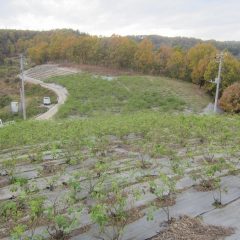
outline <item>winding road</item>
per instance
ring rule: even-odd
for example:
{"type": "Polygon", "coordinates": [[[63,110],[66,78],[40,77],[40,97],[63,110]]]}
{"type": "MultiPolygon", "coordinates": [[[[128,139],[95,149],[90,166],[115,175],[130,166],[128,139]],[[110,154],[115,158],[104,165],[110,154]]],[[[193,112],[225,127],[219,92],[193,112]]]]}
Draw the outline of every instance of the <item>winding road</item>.
{"type": "Polygon", "coordinates": [[[24,72],[24,81],[32,84],[36,84],[41,86],[54,92],[57,96],[57,104],[52,105],[47,112],[46,112],[35,117],[35,119],[40,120],[46,120],[50,119],[57,113],[60,106],[64,104],[67,99],[68,95],[68,93],[67,89],[62,86],[52,83],[47,83],[42,80],[52,76],[57,76],[73,74],[79,72],[79,71],[73,69],[67,68],[61,68],[56,65],[46,64],[47,65],[43,65],[37,66],[28,70],[24,72]]]}
{"type": "Polygon", "coordinates": [[[59,85],[52,83],[46,83],[40,80],[26,76],[24,76],[25,81],[29,83],[34,84],[40,85],[40,86],[50,90],[56,93],[57,97],[57,104],[54,105],[46,112],[37,116],[35,119],[40,120],[47,120],[52,118],[57,112],[60,106],[65,103],[66,99],[67,99],[68,93],[67,89],[59,85]]]}

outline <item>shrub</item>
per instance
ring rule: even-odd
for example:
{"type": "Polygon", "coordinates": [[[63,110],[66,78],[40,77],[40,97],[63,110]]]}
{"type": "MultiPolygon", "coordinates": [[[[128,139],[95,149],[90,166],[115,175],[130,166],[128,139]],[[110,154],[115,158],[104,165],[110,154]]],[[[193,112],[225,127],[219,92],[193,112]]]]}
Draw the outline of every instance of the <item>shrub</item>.
{"type": "Polygon", "coordinates": [[[240,83],[238,82],[239,83],[235,83],[227,88],[223,93],[223,94],[220,100],[220,104],[221,108],[227,112],[232,112],[239,113],[240,111],[240,83]]]}
{"type": "Polygon", "coordinates": [[[7,95],[2,95],[4,96],[0,96],[0,108],[2,108],[8,105],[9,105],[12,100],[12,98],[11,97],[7,95]]]}

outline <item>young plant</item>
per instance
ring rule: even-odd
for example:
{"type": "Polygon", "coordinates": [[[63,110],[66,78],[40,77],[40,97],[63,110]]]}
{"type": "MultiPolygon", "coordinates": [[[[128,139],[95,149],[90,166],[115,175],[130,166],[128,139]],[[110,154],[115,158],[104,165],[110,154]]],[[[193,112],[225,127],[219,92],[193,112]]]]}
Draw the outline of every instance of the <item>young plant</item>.
{"type": "Polygon", "coordinates": [[[6,174],[9,178],[11,183],[15,182],[14,181],[15,176],[16,172],[16,165],[17,159],[16,161],[15,155],[12,154],[11,157],[11,159],[3,161],[2,163],[2,167],[3,169],[6,173],[6,174]]]}
{"type": "Polygon", "coordinates": [[[150,158],[151,160],[152,150],[151,151],[152,144],[151,146],[148,142],[142,141],[140,145],[140,149],[138,149],[139,154],[139,158],[138,165],[141,169],[146,169],[150,168],[151,164],[150,158]]]}
{"type": "Polygon", "coordinates": [[[129,217],[127,211],[127,205],[128,193],[123,190],[120,185],[115,179],[111,184],[110,189],[107,189],[103,186],[99,187],[98,191],[95,192],[94,197],[96,204],[92,207],[90,212],[92,220],[99,225],[100,229],[100,239],[103,235],[103,239],[116,240],[121,239],[124,229],[127,224],[127,221],[129,217]]]}
{"type": "Polygon", "coordinates": [[[91,150],[92,154],[96,156],[97,157],[106,157],[108,153],[108,148],[110,143],[108,138],[104,137],[101,137],[97,139],[96,140],[94,144],[91,144],[91,150]]]}
{"type": "Polygon", "coordinates": [[[72,202],[70,201],[68,196],[60,198],[56,198],[54,202],[51,202],[50,206],[46,208],[46,210],[44,213],[46,221],[49,222],[49,227],[48,225],[47,231],[53,240],[54,239],[59,239],[63,240],[67,238],[67,237],[74,228],[79,224],[82,207],[76,206],[72,207],[72,202]]]}
{"type": "Polygon", "coordinates": [[[200,179],[200,184],[204,189],[205,190],[211,190],[213,195],[214,205],[219,206],[223,205],[222,204],[222,194],[223,192],[227,192],[227,188],[225,186],[223,189],[221,182],[221,175],[223,175],[223,171],[233,171],[233,169],[235,169],[233,164],[223,158],[219,158],[221,159],[216,159],[209,161],[204,161],[204,163],[201,169],[198,173],[193,176],[195,180],[200,179]],[[215,194],[216,192],[217,190],[217,195],[215,194]]]}
{"type": "Polygon", "coordinates": [[[82,150],[84,146],[85,142],[78,139],[73,139],[75,140],[64,142],[63,141],[62,146],[63,152],[62,153],[65,160],[66,158],[66,163],[70,165],[74,165],[78,164],[82,162],[84,158],[84,155],[82,150]]]}
{"type": "Polygon", "coordinates": [[[10,221],[12,218],[15,222],[16,221],[22,216],[22,212],[18,207],[17,203],[14,201],[8,201],[0,204],[0,213],[1,219],[3,219],[5,221],[10,221]]]}
{"type": "MultiPolygon", "coordinates": [[[[22,217],[24,212],[23,211],[20,207],[19,209],[18,203],[12,200],[7,201],[2,203],[0,203],[0,223],[1,227],[4,227],[6,232],[11,233],[13,233],[14,228],[17,227],[18,223],[18,222],[22,217]]],[[[20,238],[19,238],[18,239],[22,239],[20,238]]],[[[16,239],[18,238],[14,238],[16,239]]]]}
{"type": "Polygon", "coordinates": [[[19,225],[15,226],[11,232],[11,240],[26,240],[30,239],[25,237],[27,236],[23,236],[25,235],[25,232],[27,228],[27,226],[22,224],[17,224],[19,225]]]}
{"type": "Polygon", "coordinates": [[[89,195],[90,195],[94,192],[97,187],[103,184],[103,183],[108,177],[107,171],[109,170],[109,164],[104,161],[100,160],[95,164],[95,165],[92,170],[90,170],[86,168],[82,171],[81,175],[86,178],[87,186],[88,189],[87,190],[89,195]]]}
{"type": "Polygon", "coordinates": [[[70,190],[69,197],[69,201],[72,201],[74,203],[78,202],[80,200],[78,196],[77,195],[81,190],[82,189],[81,186],[79,178],[80,178],[81,174],[82,173],[77,172],[75,173],[73,173],[73,177],[71,177],[67,183],[68,186],[70,190]]]}
{"type": "Polygon", "coordinates": [[[36,228],[40,222],[43,218],[45,209],[44,204],[45,198],[41,196],[37,196],[29,200],[29,213],[31,221],[30,227],[29,227],[31,231],[31,235],[32,239],[34,237],[36,228]]]}
{"type": "Polygon", "coordinates": [[[43,149],[40,147],[35,149],[34,154],[33,152],[29,152],[28,154],[28,158],[30,161],[30,162],[34,163],[38,163],[43,161],[43,149]]]}
{"type": "Polygon", "coordinates": [[[213,185],[213,189],[216,189],[218,194],[216,195],[214,191],[211,192],[213,193],[214,205],[218,206],[221,205],[222,205],[222,194],[223,192],[227,192],[227,188],[222,186],[221,181],[221,175],[222,175],[224,170],[227,171],[233,171],[234,167],[231,163],[227,161],[223,158],[218,159],[220,160],[215,160],[217,161],[213,164],[206,164],[205,168],[205,172],[204,174],[211,180],[213,185]]]}
{"type": "Polygon", "coordinates": [[[155,181],[151,181],[149,184],[150,188],[150,192],[156,195],[158,202],[159,203],[154,206],[162,208],[167,217],[167,222],[169,223],[171,222],[171,218],[169,205],[173,205],[171,204],[175,201],[176,187],[176,181],[175,179],[168,176],[168,175],[161,173],[160,172],[159,178],[160,182],[158,185],[155,181]]]}

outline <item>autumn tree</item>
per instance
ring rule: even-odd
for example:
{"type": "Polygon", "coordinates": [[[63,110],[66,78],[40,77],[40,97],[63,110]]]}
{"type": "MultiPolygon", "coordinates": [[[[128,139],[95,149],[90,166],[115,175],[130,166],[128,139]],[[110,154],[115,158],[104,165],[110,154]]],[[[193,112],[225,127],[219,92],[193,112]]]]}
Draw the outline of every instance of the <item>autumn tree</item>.
{"type": "Polygon", "coordinates": [[[49,39],[50,39],[49,48],[49,55],[52,61],[53,60],[57,60],[62,59],[63,55],[64,55],[63,51],[63,47],[64,43],[67,39],[67,34],[65,33],[59,32],[57,31],[52,34],[49,39]]]}
{"type": "Polygon", "coordinates": [[[169,58],[168,59],[166,67],[167,72],[169,76],[175,78],[184,79],[185,77],[186,70],[185,59],[185,54],[183,50],[179,48],[174,48],[169,58]]]}
{"type": "Polygon", "coordinates": [[[192,82],[200,85],[201,86],[205,85],[205,80],[204,75],[209,63],[215,58],[217,51],[217,50],[213,45],[206,43],[200,43],[193,47],[188,51],[187,58],[187,63],[190,70],[190,75],[192,82]]]}
{"type": "Polygon", "coordinates": [[[75,36],[67,36],[65,40],[61,43],[60,52],[60,58],[63,60],[71,60],[69,61],[73,60],[72,50],[71,52],[72,47],[76,45],[78,40],[79,39],[75,36]]]}
{"type": "Polygon", "coordinates": [[[28,54],[29,56],[32,60],[33,61],[37,64],[41,64],[47,61],[48,59],[48,43],[44,42],[41,42],[39,43],[34,47],[29,48],[28,50],[28,54]]]}
{"type": "MultiPolygon", "coordinates": [[[[235,82],[239,80],[240,70],[240,62],[229,53],[225,53],[222,69],[221,78],[220,92],[221,92],[229,86],[235,82]]],[[[207,81],[215,79],[218,73],[218,63],[214,58],[208,65],[205,72],[204,77],[206,83],[205,87],[210,93],[214,94],[215,90],[215,84],[209,83],[207,81]]]]}
{"type": "Polygon", "coordinates": [[[168,46],[162,46],[156,53],[154,56],[154,65],[155,73],[158,74],[166,75],[168,70],[167,69],[167,65],[171,56],[172,56],[173,50],[174,49],[168,46]]]}
{"type": "Polygon", "coordinates": [[[36,31],[18,30],[6,30],[0,29],[0,64],[4,63],[4,59],[7,58],[12,57],[21,52],[23,52],[23,49],[19,49],[17,45],[18,41],[22,40],[23,41],[28,41],[34,37],[37,33],[36,31]]]}
{"type": "Polygon", "coordinates": [[[109,39],[108,54],[109,52],[108,58],[109,64],[115,67],[129,69],[133,67],[134,58],[137,48],[137,43],[132,40],[126,37],[116,36],[118,35],[114,35],[109,39]]]}
{"type": "Polygon", "coordinates": [[[78,40],[73,46],[71,51],[72,51],[73,60],[78,63],[86,64],[89,63],[94,63],[97,58],[97,54],[99,46],[99,38],[98,38],[94,36],[90,36],[86,35],[87,36],[82,36],[78,38],[78,40]]]}
{"type": "Polygon", "coordinates": [[[220,99],[219,103],[222,109],[228,112],[231,112],[240,113],[240,81],[238,82],[237,82],[225,89],[221,98],[220,99]]]}
{"type": "Polygon", "coordinates": [[[145,39],[141,41],[137,48],[134,58],[135,68],[139,71],[146,73],[151,71],[153,67],[154,60],[153,49],[153,45],[151,41],[146,38],[145,39]]]}

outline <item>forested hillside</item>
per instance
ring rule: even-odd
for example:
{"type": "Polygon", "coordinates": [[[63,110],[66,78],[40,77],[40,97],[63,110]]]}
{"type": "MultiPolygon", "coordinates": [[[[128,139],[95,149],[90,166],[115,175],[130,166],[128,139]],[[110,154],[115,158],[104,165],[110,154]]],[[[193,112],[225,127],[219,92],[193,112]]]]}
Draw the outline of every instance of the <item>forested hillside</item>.
{"type": "Polygon", "coordinates": [[[0,28],[0,64],[2,64],[4,63],[4,59],[8,57],[15,56],[17,52],[18,53],[24,51],[25,48],[26,50],[27,44],[26,46],[27,41],[31,39],[38,33],[37,31],[19,30],[1,30],[0,28]]]}
{"type": "Polygon", "coordinates": [[[69,29],[61,29],[63,30],[44,31],[40,32],[30,31],[4,30],[0,31],[1,46],[0,51],[0,55],[2,60],[17,53],[24,52],[34,63],[39,64],[45,63],[50,61],[57,62],[70,62],[80,64],[85,64],[106,66],[112,68],[125,69],[147,74],[161,75],[184,80],[192,82],[204,88],[210,93],[215,92],[215,85],[208,81],[215,79],[217,74],[218,64],[216,60],[216,56],[218,52],[226,47],[222,78],[222,90],[239,80],[240,70],[240,61],[232,53],[238,55],[238,43],[222,42],[203,42],[197,39],[177,38],[165,38],[157,36],[125,37],[114,35],[110,37],[103,37],[93,36],[69,29]]]}
{"type": "Polygon", "coordinates": [[[227,50],[235,56],[239,58],[240,58],[240,42],[238,41],[225,41],[207,40],[205,41],[200,39],[183,37],[168,37],[156,35],[141,35],[137,36],[128,36],[137,41],[141,41],[144,38],[149,38],[152,42],[156,48],[160,48],[162,46],[166,45],[171,47],[175,47],[177,46],[182,48],[186,50],[189,49],[195,45],[199,43],[209,43],[213,45],[220,50],[227,50]]]}

